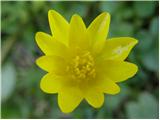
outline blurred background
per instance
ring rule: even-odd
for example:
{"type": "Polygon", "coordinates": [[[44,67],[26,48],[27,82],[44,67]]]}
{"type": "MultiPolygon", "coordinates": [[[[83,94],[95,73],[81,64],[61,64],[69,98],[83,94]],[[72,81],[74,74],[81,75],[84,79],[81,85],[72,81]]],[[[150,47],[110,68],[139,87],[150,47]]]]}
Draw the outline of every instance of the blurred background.
{"type": "Polygon", "coordinates": [[[100,1],[94,2],[73,2],[75,1],[67,2],[47,2],[43,1],[39,2],[7,2],[3,1],[1,4],[1,48],[2,82],[1,91],[1,117],[4,118],[158,118],[159,113],[158,109],[159,103],[159,66],[159,56],[158,52],[159,46],[159,33],[158,29],[159,23],[159,14],[158,12],[159,8],[158,1],[142,2],[104,2],[100,1]],[[99,109],[95,109],[90,106],[84,100],[75,111],[69,114],[63,114],[59,109],[57,103],[57,94],[51,95],[45,93],[40,90],[39,85],[41,77],[46,73],[35,64],[35,59],[39,57],[43,54],[37,46],[35,42],[35,32],[40,31],[50,33],[47,14],[49,9],[55,9],[65,17],[69,21],[72,14],[77,13],[82,16],[87,26],[95,17],[103,11],[108,11],[111,15],[111,23],[109,33],[109,38],[114,37],[128,36],[133,37],[139,40],[138,44],[132,51],[127,60],[138,65],[139,69],[138,73],[132,78],[125,82],[120,83],[121,89],[120,94],[112,96],[113,95],[105,95],[105,104],[99,109]]]}

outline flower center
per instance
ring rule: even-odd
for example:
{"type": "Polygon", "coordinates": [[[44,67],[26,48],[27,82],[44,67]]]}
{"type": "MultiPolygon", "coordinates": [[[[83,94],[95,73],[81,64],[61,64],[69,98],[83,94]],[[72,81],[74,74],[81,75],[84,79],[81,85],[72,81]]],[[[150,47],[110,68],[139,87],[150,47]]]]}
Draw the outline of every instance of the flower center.
{"type": "Polygon", "coordinates": [[[95,72],[94,64],[95,66],[94,60],[90,53],[91,52],[86,52],[86,53],[82,55],[78,55],[74,58],[73,58],[71,63],[68,67],[68,71],[72,72],[72,77],[73,79],[77,79],[77,78],[81,80],[83,79],[87,79],[87,80],[95,77],[96,73],[95,72]]]}

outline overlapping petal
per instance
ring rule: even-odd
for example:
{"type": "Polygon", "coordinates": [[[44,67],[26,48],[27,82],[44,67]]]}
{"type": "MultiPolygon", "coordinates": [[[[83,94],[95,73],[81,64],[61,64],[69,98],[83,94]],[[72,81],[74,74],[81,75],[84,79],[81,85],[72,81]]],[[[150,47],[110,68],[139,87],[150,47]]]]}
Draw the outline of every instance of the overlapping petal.
{"type": "Polygon", "coordinates": [[[82,19],[79,15],[76,14],[72,16],[70,24],[70,28],[69,39],[69,47],[73,49],[74,49],[78,47],[82,49],[87,49],[89,46],[89,42],[86,38],[86,28],[84,23],[82,19]]]}
{"type": "Polygon", "coordinates": [[[107,75],[102,75],[101,73],[102,76],[98,77],[100,78],[97,78],[99,82],[98,82],[96,86],[97,88],[98,89],[103,92],[108,94],[112,94],[112,95],[116,94],[120,92],[120,87],[113,81],[109,79],[107,75]]]}
{"type": "Polygon", "coordinates": [[[138,68],[135,64],[127,62],[117,61],[106,61],[108,60],[101,62],[98,67],[99,67],[98,70],[99,68],[99,73],[102,73],[100,74],[107,76],[105,77],[109,78],[115,82],[121,82],[128,79],[129,78],[135,75],[138,69],[138,68]]]}
{"type": "Polygon", "coordinates": [[[81,92],[78,88],[74,87],[69,87],[63,86],[65,87],[61,89],[58,94],[58,103],[60,108],[64,113],[68,113],[71,112],[79,105],[83,98],[83,96],[81,92]]]}
{"type": "Polygon", "coordinates": [[[40,84],[40,88],[43,89],[41,90],[47,93],[57,93],[59,90],[61,86],[61,81],[60,80],[61,78],[52,73],[47,73],[41,80],[40,84]]]}
{"type": "Polygon", "coordinates": [[[65,20],[66,19],[62,17],[64,16],[62,16],[57,12],[53,10],[50,10],[48,13],[48,15],[49,23],[52,34],[54,37],[54,38],[58,40],[66,45],[68,45],[68,41],[69,29],[69,23],[65,20]]]}
{"type": "Polygon", "coordinates": [[[99,58],[97,59],[105,60],[109,59],[110,60],[115,60],[122,61],[126,59],[132,49],[138,42],[136,39],[129,37],[120,37],[116,38],[113,38],[106,40],[105,45],[100,56],[98,56],[99,58]]]}
{"type": "Polygon", "coordinates": [[[87,90],[85,94],[85,98],[88,103],[95,108],[98,108],[102,106],[104,102],[104,94],[96,88],[91,88],[87,89],[87,90]]]}
{"type": "Polygon", "coordinates": [[[51,36],[45,33],[41,32],[37,32],[35,38],[38,45],[43,52],[47,55],[55,55],[64,57],[66,55],[67,51],[67,47],[63,44],[56,40],[51,36]]]}
{"type": "Polygon", "coordinates": [[[91,42],[92,46],[92,50],[95,54],[99,53],[102,49],[107,36],[109,30],[110,18],[110,14],[105,12],[101,14],[97,17],[95,19],[90,25],[87,29],[87,32],[88,38],[91,42]]]}
{"type": "Polygon", "coordinates": [[[36,60],[36,64],[43,69],[48,72],[52,72],[59,75],[63,75],[67,72],[65,71],[66,69],[66,64],[65,60],[61,57],[55,56],[43,56],[41,57],[36,60]]]}

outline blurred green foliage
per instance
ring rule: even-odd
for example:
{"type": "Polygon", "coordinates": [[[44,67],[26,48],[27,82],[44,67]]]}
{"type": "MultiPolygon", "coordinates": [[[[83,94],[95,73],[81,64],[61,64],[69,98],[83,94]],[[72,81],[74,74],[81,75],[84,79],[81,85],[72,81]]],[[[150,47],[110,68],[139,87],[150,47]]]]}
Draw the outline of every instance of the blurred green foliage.
{"type": "Polygon", "coordinates": [[[158,55],[159,42],[158,38],[159,34],[158,28],[159,24],[158,9],[158,2],[151,1],[145,2],[118,2],[112,1],[86,2],[49,2],[41,1],[33,2],[3,1],[1,8],[1,26],[2,48],[2,101],[1,105],[2,109],[2,118],[158,118],[159,79],[158,78],[159,68],[158,55]],[[89,106],[84,100],[75,111],[70,114],[63,114],[59,109],[57,103],[57,95],[50,95],[42,92],[39,87],[39,83],[41,78],[45,73],[35,65],[35,59],[43,54],[38,48],[35,42],[34,36],[37,31],[43,31],[47,33],[50,33],[47,14],[49,9],[55,9],[69,20],[72,14],[77,13],[82,16],[87,26],[97,15],[103,11],[108,11],[111,15],[111,22],[109,34],[109,38],[111,37],[130,36],[138,39],[139,43],[131,53],[127,59],[128,60],[135,63],[139,66],[139,71],[137,75],[125,82],[120,84],[121,88],[122,88],[120,94],[114,96],[106,95],[105,103],[101,109],[95,109],[89,106]]]}

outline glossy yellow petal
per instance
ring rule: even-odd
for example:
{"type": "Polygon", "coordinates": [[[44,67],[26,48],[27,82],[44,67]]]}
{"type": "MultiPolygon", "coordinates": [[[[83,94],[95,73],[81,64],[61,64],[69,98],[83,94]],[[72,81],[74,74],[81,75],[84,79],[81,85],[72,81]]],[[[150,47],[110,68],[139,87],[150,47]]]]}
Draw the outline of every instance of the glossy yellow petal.
{"type": "Polygon", "coordinates": [[[81,92],[78,88],[74,87],[64,87],[58,94],[58,104],[60,108],[62,111],[62,112],[67,113],[71,112],[79,105],[83,98],[83,96],[81,92]]]}
{"type": "Polygon", "coordinates": [[[105,60],[109,59],[121,61],[125,60],[129,54],[131,50],[138,42],[136,39],[129,37],[120,37],[118,38],[113,38],[106,40],[104,48],[102,51],[101,55],[99,57],[100,59],[105,60]]]}
{"type": "Polygon", "coordinates": [[[53,10],[49,10],[48,15],[49,23],[52,34],[54,37],[54,38],[58,40],[66,45],[68,44],[68,40],[69,28],[69,23],[57,12],[53,10]]]}
{"type": "Polygon", "coordinates": [[[87,90],[85,94],[85,98],[88,103],[95,108],[99,108],[103,105],[104,101],[104,94],[97,89],[95,88],[91,88],[87,90]]]}
{"type": "Polygon", "coordinates": [[[72,16],[70,24],[70,28],[69,39],[69,44],[70,48],[74,48],[74,49],[78,47],[82,49],[87,49],[89,45],[89,42],[86,38],[86,28],[84,23],[82,19],[79,15],[76,14],[72,16]]]}
{"type": "Polygon", "coordinates": [[[112,95],[116,94],[120,92],[120,87],[113,81],[107,78],[109,76],[105,75],[102,77],[101,75],[98,79],[97,88],[98,89],[103,92],[108,94],[112,94],[112,95]]]}
{"type": "Polygon", "coordinates": [[[65,74],[66,67],[66,63],[64,59],[60,57],[56,56],[43,56],[41,57],[36,60],[36,64],[41,68],[47,71],[48,72],[54,72],[56,74],[61,75],[65,74]]]}
{"type": "Polygon", "coordinates": [[[53,37],[45,33],[41,32],[37,32],[35,38],[38,45],[43,52],[47,55],[53,55],[62,56],[64,57],[66,55],[67,51],[67,47],[65,45],[54,39],[53,38],[53,37]]]}
{"type": "Polygon", "coordinates": [[[95,19],[90,25],[87,30],[88,38],[89,36],[88,40],[89,38],[92,42],[92,46],[93,45],[92,49],[95,54],[99,53],[102,49],[104,44],[109,30],[110,18],[110,14],[105,12],[101,14],[97,17],[95,19]]]}
{"type": "Polygon", "coordinates": [[[100,64],[102,65],[99,65],[99,69],[101,73],[115,82],[121,82],[128,79],[129,78],[130,78],[135,75],[138,70],[138,68],[135,64],[127,62],[117,61],[105,61],[100,64]]]}
{"type": "Polygon", "coordinates": [[[61,78],[52,73],[49,73],[47,74],[42,78],[40,83],[40,87],[42,90],[43,91],[47,93],[57,93],[58,92],[60,87],[61,87],[60,79],[61,78]]]}

